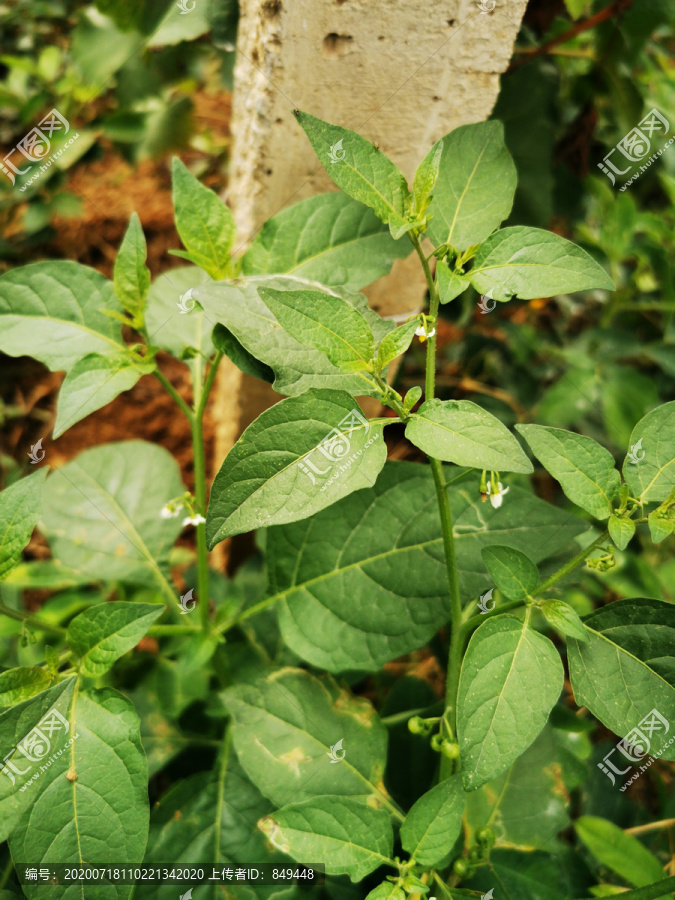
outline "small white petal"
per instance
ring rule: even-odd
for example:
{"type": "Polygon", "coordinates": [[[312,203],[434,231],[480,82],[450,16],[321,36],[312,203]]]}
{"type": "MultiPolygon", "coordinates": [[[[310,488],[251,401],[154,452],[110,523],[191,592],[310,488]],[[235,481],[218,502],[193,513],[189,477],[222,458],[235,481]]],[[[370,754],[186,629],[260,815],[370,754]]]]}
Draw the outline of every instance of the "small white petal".
{"type": "Polygon", "coordinates": [[[182,524],[184,527],[188,525],[192,525],[196,526],[206,522],[205,518],[199,514],[189,517],[184,518],[182,524]]]}
{"type": "Polygon", "coordinates": [[[492,507],[496,509],[501,507],[503,501],[501,492],[497,494],[490,495],[490,500],[492,507]]]}

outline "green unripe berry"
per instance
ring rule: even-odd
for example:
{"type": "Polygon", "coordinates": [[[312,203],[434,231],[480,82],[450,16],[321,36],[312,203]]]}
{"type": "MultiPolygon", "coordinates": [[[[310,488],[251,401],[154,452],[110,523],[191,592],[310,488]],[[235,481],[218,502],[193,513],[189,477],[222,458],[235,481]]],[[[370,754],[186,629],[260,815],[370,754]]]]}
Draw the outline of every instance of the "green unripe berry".
{"type": "Polygon", "coordinates": [[[432,736],[430,744],[432,749],[437,752],[441,752],[443,741],[444,740],[440,734],[441,733],[437,733],[432,736]]]}
{"type": "Polygon", "coordinates": [[[443,755],[450,759],[457,759],[460,754],[460,750],[458,745],[448,740],[443,740],[441,744],[441,751],[443,755]]]}
{"type": "Polygon", "coordinates": [[[415,716],[408,720],[408,728],[411,733],[421,735],[425,734],[426,728],[426,723],[420,716],[415,716]]]}
{"type": "Polygon", "coordinates": [[[485,826],[478,829],[476,833],[476,841],[483,846],[490,847],[494,845],[495,841],[495,835],[492,829],[486,826],[485,826]]]}
{"type": "Polygon", "coordinates": [[[462,858],[458,858],[453,864],[453,870],[456,875],[461,878],[465,877],[470,870],[470,868],[466,860],[462,858]]]}

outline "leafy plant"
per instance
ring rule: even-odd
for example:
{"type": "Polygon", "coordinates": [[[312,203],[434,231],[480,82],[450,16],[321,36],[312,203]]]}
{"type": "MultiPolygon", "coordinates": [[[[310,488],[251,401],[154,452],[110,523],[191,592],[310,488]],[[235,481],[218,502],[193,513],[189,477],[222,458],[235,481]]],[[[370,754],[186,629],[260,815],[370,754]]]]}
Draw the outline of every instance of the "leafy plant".
{"type": "MultiPolygon", "coordinates": [[[[629,759],[675,758],[668,734],[675,719],[672,604],[650,597],[626,598],[581,616],[557,594],[583,564],[606,571],[639,527],[660,542],[675,530],[675,402],[656,407],[635,425],[621,473],[611,453],[591,438],[545,425],[520,425],[518,434],[584,517],[535,498],[526,478],[534,468],[518,436],[476,402],[435,397],[438,309],[472,287],[501,303],[570,291],[614,289],[600,261],[556,234],[531,227],[500,227],[514,202],[515,169],[497,122],[460,127],[431,147],[410,188],[394,163],[364,137],[296,110],[297,120],[343,194],[312,198],[270,220],[241,259],[230,258],[236,232],[231,213],[176,160],[173,171],[176,225],[191,266],[171,271],[150,285],[142,228],[134,216],[120,249],[112,282],[74,262],[39,262],[0,277],[1,349],[8,354],[29,353],[52,369],[65,371],[57,418],[58,434],[150,373],[159,379],[191,423],[196,492],[188,493],[168,452],[138,440],[93,448],[44,477],[42,469],[0,495],[0,571],[10,594],[0,608],[24,640],[11,643],[0,678],[0,758],[16,764],[16,744],[54,708],[78,739],[39,778],[11,767],[0,780],[3,836],[15,861],[120,864],[300,862],[325,866],[329,897],[347,895],[346,875],[372,900],[429,894],[525,898],[604,896],[634,886],[625,897],[647,900],[675,889],[656,855],[587,805],[575,828],[589,860],[582,865],[558,836],[569,823],[569,793],[590,777],[588,732],[600,723],[621,737],[629,759]],[[249,426],[224,461],[207,500],[202,418],[224,355],[286,396],[249,426]],[[369,309],[359,290],[413,249],[429,285],[429,308],[398,328],[369,309]],[[386,683],[385,664],[427,645],[448,668],[440,701],[415,677],[403,678],[386,699],[359,696],[354,688],[370,676],[376,696],[386,683]],[[209,567],[208,551],[223,539],[263,528],[266,572],[250,562],[230,581],[209,567]],[[426,346],[425,382],[402,395],[387,382],[388,368],[417,338],[426,346]],[[196,568],[185,571],[182,596],[171,577],[177,536],[185,526],[196,527],[196,568]],[[186,363],[192,378],[193,402],[186,402],[156,365],[160,348],[186,363]],[[386,429],[398,425],[429,463],[387,462],[386,429]],[[53,564],[18,562],[37,522],[52,548],[53,564]],[[36,615],[18,608],[18,588],[39,585],[57,591],[36,615]],[[150,814],[146,780],[162,771],[176,781],[150,814]],[[367,419],[356,396],[378,398],[393,414],[367,419]],[[122,325],[131,325],[142,340],[126,345],[122,325]],[[564,658],[577,707],[566,690],[564,658]]],[[[134,896],[171,896],[172,887],[145,885],[134,896]]],[[[105,896],[130,897],[131,887],[117,884],[105,896]]],[[[40,896],[41,887],[25,883],[28,898],[40,896]]]]}

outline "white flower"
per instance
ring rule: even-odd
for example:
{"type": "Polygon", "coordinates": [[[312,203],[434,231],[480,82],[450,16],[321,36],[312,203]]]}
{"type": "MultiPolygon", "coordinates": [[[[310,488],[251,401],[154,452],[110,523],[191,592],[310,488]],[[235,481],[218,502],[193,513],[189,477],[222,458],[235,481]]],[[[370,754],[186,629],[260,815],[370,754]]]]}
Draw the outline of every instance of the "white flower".
{"type": "Polygon", "coordinates": [[[199,514],[195,514],[194,516],[189,516],[183,519],[182,525],[184,527],[188,525],[192,525],[196,526],[206,522],[205,518],[199,514]]]}
{"type": "Polygon", "coordinates": [[[490,497],[491,506],[496,509],[502,506],[503,496],[509,491],[509,487],[503,488],[502,483],[498,481],[498,488],[497,492],[493,494],[491,490],[491,484],[487,483],[487,492],[490,497]]]}
{"type": "Polygon", "coordinates": [[[430,330],[432,331],[427,331],[424,325],[420,325],[415,331],[415,335],[419,337],[422,342],[429,338],[433,337],[436,333],[435,327],[430,330]]]}
{"type": "Polygon", "coordinates": [[[167,504],[161,509],[160,514],[161,519],[167,519],[174,518],[178,516],[181,508],[181,504],[175,507],[173,507],[167,504]]]}

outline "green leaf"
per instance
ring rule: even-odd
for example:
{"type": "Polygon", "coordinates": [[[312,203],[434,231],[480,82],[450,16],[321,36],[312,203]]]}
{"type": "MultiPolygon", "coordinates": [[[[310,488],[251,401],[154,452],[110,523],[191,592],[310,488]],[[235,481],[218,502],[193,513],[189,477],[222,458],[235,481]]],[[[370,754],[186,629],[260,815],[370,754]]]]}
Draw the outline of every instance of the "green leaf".
{"type": "Polygon", "coordinates": [[[415,173],[413,185],[413,193],[416,213],[421,216],[426,212],[438,177],[443,147],[443,142],[439,141],[432,147],[418,167],[415,173]]]}
{"type": "Polygon", "coordinates": [[[527,623],[509,614],[486,620],[473,634],[462,664],[458,694],[457,729],[461,754],[463,783],[467,791],[474,790],[499,775],[533,742],[546,723],[551,709],[558,699],[563,686],[564,672],[558,652],[550,641],[528,627],[527,623]]]}
{"type": "Polygon", "coordinates": [[[445,857],[451,850],[462,829],[462,817],[464,812],[465,798],[460,775],[456,775],[441,782],[417,800],[407,815],[400,832],[403,849],[421,866],[433,866],[445,857]]]}
{"type": "Polygon", "coordinates": [[[52,437],[57,438],[76,423],[111,402],[121,393],[132,388],[143,375],[151,373],[156,367],[155,361],[145,361],[135,357],[128,351],[119,354],[104,356],[96,354],[90,354],[77,361],[63,381],[59,393],[57,416],[52,437]]]}
{"type": "Polygon", "coordinates": [[[193,296],[203,307],[208,318],[213,324],[220,323],[230,331],[247,351],[274,371],[274,390],[284,395],[295,396],[313,388],[343,390],[355,396],[381,396],[380,387],[370,385],[358,374],[344,373],[330,362],[323,352],[304,346],[283,329],[258,294],[259,289],[265,287],[278,290],[322,289],[339,300],[345,300],[366,319],[377,342],[396,327],[392,322],[384,320],[369,308],[365,297],[340,288],[329,289],[293,276],[261,276],[208,284],[193,290],[193,296]]]}
{"type": "Polygon", "coordinates": [[[386,446],[383,439],[383,425],[370,425],[351,396],[341,391],[310,390],[301,396],[284,400],[263,413],[245,431],[226,458],[214,482],[207,514],[207,539],[210,547],[227,537],[258,528],[302,519],[330,505],[355,490],[372,486],[386,459],[386,446]]]}
{"type": "Polygon", "coordinates": [[[69,371],[77,360],[90,353],[106,355],[125,351],[120,322],[105,313],[122,313],[110,281],[92,269],[71,261],[37,262],[11,271],[0,277],[0,314],[2,321],[0,332],[0,350],[10,356],[30,356],[41,361],[52,371],[69,371]]]}
{"type": "MultiPolygon", "coordinates": [[[[177,662],[160,659],[150,678],[132,690],[126,690],[126,694],[133,703],[140,720],[141,743],[147,758],[149,779],[157,774],[173,759],[185,749],[190,740],[174,722],[174,709],[165,703],[166,695],[172,693],[173,684],[170,682],[168,689],[161,693],[153,689],[152,679],[167,681],[167,669],[169,676],[173,675],[177,662]]],[[[208,678],[193,678],[192,685],[199,694],[199,699],[203,699],[207,691],[205,682],[208,678]]]]}
{"type": "Polygon", "coordinates": [[[461,126],[441,139],[442,151],[438,176],[429,208],[430,219],[428,233],[435,245],[447,244],[461,251],[486,239],[510,213],[517,180],[516,170],[503,139],[503,127],[500,122],[491,121],[461,126]]]}
{"type": "Polygon", "coordinates": [[[675,529],[675,519],[664,517],[659,507],[648,514],[648,523],[652,540],[655,543],[659,543],[671,534],[675,529]]]}
{"type": "Polygon", "coordinates": [[[671,401],[653,410],[637,423],[630,437],[631,452],[623,463],[623,474],[633,496],[645,502],[659,502],[665,500],[670,492],[675,486],[675,401],[671,401]]]}
{"type": "Polygon", "coordinates": [[[469,276],[471,283],[479,293],[486,294],[491,290],[493,299],[504,301],[516,296],[522,299],[531,299],[584,290],[596,289],[615,290],[615,285],[599,264],[585,251],[568,240],[542,229],[516,226],[503,229],[490,236],[478,249],[469,276]]]}
{"type": "Polygon", "coordinates": [[[234,241],[236,229],[232,213],[216,193],[201,184],[175,156],[172,161],[172,181],[176,228],[187,253],[186,258],[203,269],[215,280],[227,277],[231,270],[230,251],[234,241]]]}
{"type": "Polygon", "coordinates": [[[351,304],[323,292],[307,290],[295,291],[279,291],[262,287],[258,290],[260,297],[282,327],[300,343],[323,352],[334,365],[347,371],[367,368],[374,354],[375,342],[367,321],[351,304]]]}
{"type": "Polygon", "coordinates": [[[291,274],[329,286],[346,285],[357,291],[390,272],[394,260],[406,257],[412,250],[410,243],[395,241],[387,229],[367,206],[342,193],[333,192],[306,199],[277,214],[263,225],[241,261],[244,275],[291,274]]]}
{"type": "Polygon", "coordinates": [[[554,478],[559,481],[567,497],[595,517],[602,520],[607,519],[612,513],[613,501],[618,497],[621,479],[615,467],[612,455],[591,438],[556,428],[538,425],[517,425],[516,428],[525,439],[535,455],[554,478]]]}
{"type": "Polygon", "coordinates": [[[29,542],[35,526],[41,515],[44,485],[48,469],[45,467],[21,479],[0,492],[0,580],[4,579],[9,573],[22,560],[22,551],[29,542]]]}
{"type": "Polygon", "coordinates": [[[44,589],[64,591],[85,585],[94,580],[68,569],[56,560],[50,559],[48,560],[35,560],[20,564],[14,568],[6,578],[8,584],[23,589],[44,589]]]}
{"type": "Polygon", "coordinates": [[[232,737],[237,756],[251,781],[278,807],[291,801],[319,798],[328,793],[357,798],[372,805],[391,805],[381,780],[386,760],[387,734],[370,703],[366,699],[353,697],[346,688],[341,689],[328,675],[318,678],[303,670],[284,668],[250,685],[240,685],[227,689],[222,696],[232,719],[232,737]]]}
{"type": "Polygon", "coordinates": [[[408,225],[409,191],[404,176],[394,163],[369,141],[349,129],[327,123],[307,113],[299,111],[296,115],[318,158],[335,183],[347,194],[372,209],[381,221],[389,224],[393,236],[397,236],[397,229],[406,229],[408,225]]]}
{"type": "Polygon", "coordinates": [[[635,533],[636,527],[634,521],[628,518],[621,516],[613,515],[609,517],[608,528],[611,537],[618,548],[623,551],[635,533]]]}
{"type": "Polygon", "coordinates": [[[405,432],[407,438],[430,456],[459,465],[499,471],[528,473],[532,471],[532,466],[516,439],[498,419],[471,401],[461,400],[442,401],[437,398],[424,402],[417,412],[413,413],[405,432]]]}
{"type": "Polygon", "coordinates": [[[566,874],[559,856],[539,851],[525,853],[504,849],[491,851],[489,876],[485,875],[490,883],[499,885],[499,892],[494,900],[569,900],[573,895],[569,890],[566,883],[566,874]]]}
{"type": "Polygon", "coordinates": [[[216,324],[212,336],[213,343],[216,349],[222,352],[244,373],[270,383],[274,382],[274,373],[270,367],[256,359],[237,339],[224,325],[216,324]]]}
{"type": "Polygon", "coordinates": [[[638,887],[660,881],[665,877],[664,870],[657,858],[635,837],[626,833],[616,825],[605,819],[593,816],[583,816],[575,822],[575,829],[578,836],[598,862],[609,869],[634,886],[638,887]]]}
{"type": "MultiPolygon", "coordinates": [[[[568,641],[568,657],[571,683],[578,706],[586,706],[594,716],[617,735],[627,737],[654,709],[671,724],[675,719],[675,674],[672,664],[672,649],[675,638],[675,606],[658,600],[641,598],[616,601],[584,618],[589,640],[582,644],[572,640],[568,641]]],[[[675,759],[675,745],[667,746],[667,736],[660,726],[650,736],[651,748],[647,750],[653,755],[659,751],[664,759],[675,759]]]]}
{"type": "Polygon", "coordinates": [[[170,270],[157,278],[151,286],[148,294],[145,318],[150,344],[165,350],[178,359],[189,359],[195,352],[209,358],[214,352],[211,336],[216,320],[201,309],[192,298],[196,293],[196,288],[212,281],[201,269],[191,266],[170,270]]]}
{"type": "Polygon", "coordinates": [[[385,881],[368,893],[365,900],[405,900],[405,892],[393,882],[385,881]]]}
{"type": "Polygon", "coordinates": [[[564,736],[548,723],[531,746],[502,774],[466,796],[465,822],[470,840],[479,828],[489,826],[495,833],[497,846],[507,846],[529,851],[548,846],[569,824],[569,791],[587,778],[587,768],[567,748],[564,736]]]}
{"type": "Polygon", "coordinates": [[[0,675],[0,707],[9,707],[32,697],[48,688],[52,680],[47,668],[23,666],[4,671],[0,675]]]}
{"type": "Polygon", "coordinates": [[[81,674],[91,677],[97,677],[110,669],[117,659],[137,645],[140,640],[154,622],[165,610],[164,605],[118,601],[113,603],[102,603],[88,609],[76,616],[68,626],[66,638],[68,645],[80,660],[79,669],[81,674]]]}
{"type": "MultiPolygon", "coordinates": [[[[111,688],[77,693],[70,714],[70,745],[26,792],[32,802],[9,839],[13,859],[30,860],[35,866],[66,860],[74,866],[86,865],[94,859],[99,865],[138,863],[142,862],[148,831],[147,765],[140,741],[138,716],[129,700],[111,688]]],[[[132,885],[116,885],[105,888],[106,897],[116,900],[127,900],[132,892],[132,885]]],[[[30,900],[37,900],[44,894],[40,886],[27,884],[22,887],[30,900]]]]}
{"type": "Polygon", "coordinates": [[[497,588],[510,600],[523,600],[532,593],[537,585],[539,579],[537,567],[525,554],[512,548],[496,545],[483,549],[482,554],[483,560],[497,588]]]}
{"type": "MultiPolygon", "coordinates": [[[[388,462],[373,487],[352,494],[338,504],[300,522],[269,529],[267,536],[269,593],[277,603],[284,642],[312,665],[336,672],[352,669],[377,670],[386,662],[425,645],[448,620],[447,579],[434,483],[429,467],[411,463],[388,462]]],[[[527,551],[537,562],[565,548],[574,535],[587,530],[587,524],[547,504],[522,489],[511,487],[508,504],[497,510],[481,502],[476,483],[449,487],[459,585],[463,598],[475,597],[490,585],[481,556],[482,547],[497,543],[527,551]]],[[[446,481],[457,471],[446,466],[446,481]]]]}
{"type": "Polygon", "coordinates": [[[563,601],[555,599],[551,599],[544,602],[540,608],[547,621],[557,630],[566,636],[574,638],[583,642],[587,642],[589,638],[584,625],[576,611],[567,603],[563,601]]]}
{"type": "Polygon", "coordinates": [[[44,493],[44,529],[54,555],[64,566],[98,580],[132,582],[165,587],[169,553],[181,529],[181,518],[162,519],[159,512],[168,501],[184,493],[178,465],[164,448],[142,441],[125,441],[91,448],[53,472],[47,480],[44,493]]]}
{"type": "Polygon", "coordinates": [[[462,276],[451,270],[442,260],[438,260],[436,270],[436,278],[438,286],[440,301],[443,304],[451,301],[461,294],[470,284],[468,277],[462,276]]]}
{"type": "Polygon", "coordinates": [[[393,832],[388,813],[382,809],[376,809],[352,799],[338,796],[325,796],[288,805],[260,821],[259,827],[276,847],[300,862],[307,863],[319,861],[325,865],[327,874],[348,874],[353,882],[357,882],[383,864],[395,865],[391,859],[393,851],[393,832]]]}
{"type": "MultiPolygon", "coordinates": [[[[222,764],[212,772],[201,772],[175,784],[161,797],[151,814],[149,839],[144,864],[155,866],[173,865],[177,859],[191,866],[207,866],[240,867],[258,864],[288,864],[288,859],[273,851],[263,835],[256,827],[258,820],[274,810],[248,779],[231,751],[224,754],[222,764]]],[[[174,885],[166,884],[162,886],[139,883],[134,894],[135,900],[176,900],[177,891],[174,885]]],[[[274,891],[255,888],[255,896],[264,896],[274,891]]],[[[213,884],[214,895],[219,889],[213,884]]]]}
{"type": "MultiPolygon", "coordinates": [[[[0,714],[0,795],[0,840],[4,842],[12,832],[24,812],[32,807],[36,800],[36,793],[40,788],[40,781],[31,782],[35,775],[40,772],[38,761],[29,759],[18,746],[46,716],[54,710],[67,720],[75,679],[69,678],[32,698],[21,702],[0,714]]],[[[37,748],[43,759],[52,749],[57,750],[62,747],[64,728],[55,731],[46,753],[44,743],[37,748]]]]}
{"type": "Polygon", "coordinates": [[[378,350],[376,363],[378,371],[381,371],[393,360],[404,353],[409,347],[419,326],[419,318],[415,317],[413,320],[398,327],[393,331],[386,335],[380,344],[378,350]]]}
{"type": "Polygon", "coordinates": [[[151,278],[150,272],[146,265],[147,253],[147,246],[140,220],[136,212],[132,212],[129,224],[116,258],[114,266],[113,282],[116,295],[124,309],[136,319],[142,321],[142,314],[151,278]]]}

